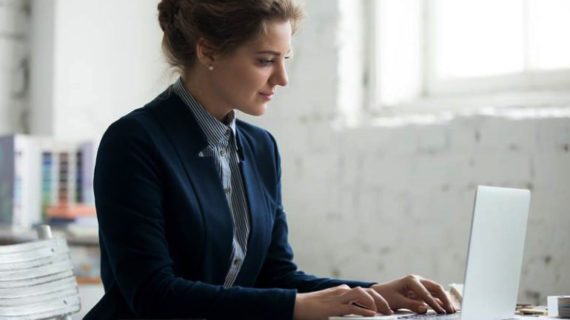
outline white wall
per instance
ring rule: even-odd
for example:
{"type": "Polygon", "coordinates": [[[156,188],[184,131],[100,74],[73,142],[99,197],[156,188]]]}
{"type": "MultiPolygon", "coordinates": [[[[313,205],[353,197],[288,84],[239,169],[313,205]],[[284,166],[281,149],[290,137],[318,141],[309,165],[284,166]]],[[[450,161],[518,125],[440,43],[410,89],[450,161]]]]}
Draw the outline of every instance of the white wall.
{"type": "Polygon", "coordinates": [[[161,33],[157,20],[156,0],[137,1],[121,0],[81,1],[69,0],[32,0],[32,80],[31,95],[34,111],[31,120],[31,133],[49,134],[62,138],[84,138],[97,137],[110,122],[131,110],[142,105],[164,89],[168,81],[168,75],[160,47],[161,33]]]}
{"type": "Polygon", "coordinates": [[[28,104],[27,97],[27,78],[28,65],[27,61],[29,49],[28,32],[29,24],[28,1],[0,1],[0,135],[15,132],[22,132],[25,128],[25,118],[28,104]]]}
{"type": "MultiPolygon", "coordinates": [[[[521,108],[453,117],[387,117],[351,128],[335,125],[346,110],[361,109],[356,100],[351,107],[347,89],[339,87],[343,81],[338,76],[346,71],[340,46],[347,42],[342,30],[351,30],[341,23],[340,0],[306,0],[308,17],[295,41],[295,57],[290,66],[290,86],[277,91],[277,96],[264,117],[251,120],[267,128],[276,135],[282,155],[283,167],[284,199],[289,218],[291,238],[298,264],[309,272],[326,275],[384,281],[413,272],[433,278],[443,283],[462,281],[474,191],[476,184],[490,184],[531,188],[533,193],[519,298],[521,302],[545,303],[544,296],[552,294],[568,294],[570,255],[570,154],[570,102],[564,107],[535,109],[521,108]]],[[[162,82],[167,74],[158,58],[159,42],[154,3],[134,8],[121,1],[89,3],[69,0],[55,0],[65,6],[55,10],[60,25],[55,27],[56,41],[52,135],[99,135],[118,116],[143,104],[162,89],[162,82]],[[121,9],[134,15],[118,14],[121,9]]],[[[1,117],[0,130],[9,131],[19,129],[18,124],[1,117]]],[[[13,114],[12,108],[2,103],[0,114],[13,114]]],[[[0,77],[14,77],[11,72],[1,71],[0,77]]],[[[2,91],[0,99],[15,101],[2,91]]],[[[1,49],[0,61],[6,57],[6,49],[1,49]]]]}

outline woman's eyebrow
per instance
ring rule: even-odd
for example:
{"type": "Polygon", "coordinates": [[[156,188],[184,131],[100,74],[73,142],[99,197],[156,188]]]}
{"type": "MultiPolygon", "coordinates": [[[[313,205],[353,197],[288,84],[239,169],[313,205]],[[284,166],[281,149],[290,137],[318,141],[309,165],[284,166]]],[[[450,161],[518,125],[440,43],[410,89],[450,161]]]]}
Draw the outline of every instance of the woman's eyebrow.
{"type": "MultiPolygon", "coordinates": [[[[281,56],[281,53],[277,51],[269,50],[263,50],[261,51],[257,51],[256,54],[269,54],[277,56],[281,56]]],[[[291,50],[290,50],[284,55],[289,55],[291,52],[291,50]]]]}

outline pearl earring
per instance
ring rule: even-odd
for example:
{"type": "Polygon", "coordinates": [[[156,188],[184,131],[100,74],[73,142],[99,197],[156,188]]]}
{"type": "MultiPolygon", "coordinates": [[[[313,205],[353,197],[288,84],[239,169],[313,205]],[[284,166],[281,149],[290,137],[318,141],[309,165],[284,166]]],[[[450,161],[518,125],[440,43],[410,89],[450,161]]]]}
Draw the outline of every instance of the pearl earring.
{"type": "Polygon", "coordinates": [[[213,71],[214,69],[213,65],[209,65],[208,68],[209,71],[213,71]]]}

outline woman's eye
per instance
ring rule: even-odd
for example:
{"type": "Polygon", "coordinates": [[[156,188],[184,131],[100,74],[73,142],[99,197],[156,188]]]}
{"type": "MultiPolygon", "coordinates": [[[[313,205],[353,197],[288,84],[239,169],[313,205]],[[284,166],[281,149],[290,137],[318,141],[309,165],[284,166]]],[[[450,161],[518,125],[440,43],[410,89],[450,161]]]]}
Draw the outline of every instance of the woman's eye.
{"type": "Polygon", "coordinates": [[[274,60],[266,59],[259,59],[258,61],[261,65],[266,66],[271,64],[275,61],[274,60]]]}

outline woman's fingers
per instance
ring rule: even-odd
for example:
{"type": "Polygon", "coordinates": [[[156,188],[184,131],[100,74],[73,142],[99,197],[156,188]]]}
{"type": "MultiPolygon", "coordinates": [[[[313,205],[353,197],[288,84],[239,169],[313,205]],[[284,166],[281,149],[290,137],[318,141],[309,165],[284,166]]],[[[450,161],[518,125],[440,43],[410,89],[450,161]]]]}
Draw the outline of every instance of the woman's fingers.
{"type": "Polygon", "coordinates": [[[373,289],[370,288],[366,289],[366,290],[374,300],[376,307],[376,311],[383,314],[389,315],[393,314],[393,312],[385,298],[383,297],[377,292],[373,289]]]}
{"type": "Polygon", "coordinates": [[[445,308],[445,305],[444,304],[439,298],[435,297],[434,298],[439,305],[445,308]]]}
{"type": "Polygon", "coordinates": [[[364,316],[372,316],[376,315],[376,311],[365,308],[360,307],[352,304],[341,304],[340,306],[339,304],[339,309],[337,315],[343,315],[354,314],[364,316]]]}
{"type": "Polygon", "coordinates": [[[360,287],[356,287],[339,297],[339,302],[343,304],[348,304],[350,305],[355,304],[360,307],[372,310],[374,311],[377,310],[375,302],[373,297],[364,289],[360,287]]]}
{"type": "Polygon", "coordinates": [[[374,299],[365,289],[358,287],[353,289],[345,285],[335,287],[308,293],[298,293],[296,297],[294,309],[294,319],[299,320],[315,320],[313,319],[325,320],[332,316],[341,316],[349,314],[354,314],[364,316],[374,316],[376,313],[376,307],[374,299]]]}
{"type": "Polygon", "coordinates": [[[378,313],[389,315],[393,314],[393,311],[385,298],[373,289],[371,288],[365,288],[355,287],[341,296],[339,302],[345,306],[343,312],[348,310],[352,313],[355,313],[361,315],[374,315],[378,313]]]}
{"type": "MultiPolygon", "coordinates": [[[[431,294],[435,301],[449,313],[453,313],[457,311],[456,310],[447,293],[442,286],[435,282],[431,280],[419,277],[419,280],[424,286],[431,294]]],[[[424,300],[419,296],[413,291],[409,291],[405,294],[408,298],[416,300],[424,300]]]]}
{"type": "MultiPolygon", "coordinates": [[[[425,280],[417,276],[413,275],[406,277],[407,285],[422,299],[434,310],[439,313],[447,313],[446,309],[440,306],[431,294],[429,290],[425,287],[421,280],[425,280]]],[[[436,284],[437,286],[441,286],[436,284]]]]}
{"type": "Polygon", "coordinates": [[[409,275],[405,277],[386,283],[373,285],[372,288],[382,296],[394,311],[400,308],[406,308],[419,313],[426,313],[428,306],[439,313],[453,313],[457,311],[452,304],[448,295],[445,291],[442,286],[432,280],[426,279],[416,275],[409,275]]]}
{"type": "Polygon", "coordinates": [[[404,308],[408,309],[416,313],[422,314],[427,312],[428,308],[428,306],[423,300],[419,299],[415,299],[404,297],[402,297],[399,304],[404,308]]]}
{"type": "Polygon", "coordinates": [[[450,313],[454,313],[456,311],[453,305],[450,300],[448,295],[441,285],[431,280],[422,278],[421,277],[420,281],[425,287],[428,290],[437,298],[442,302],[442,306],[450,313]]]}

